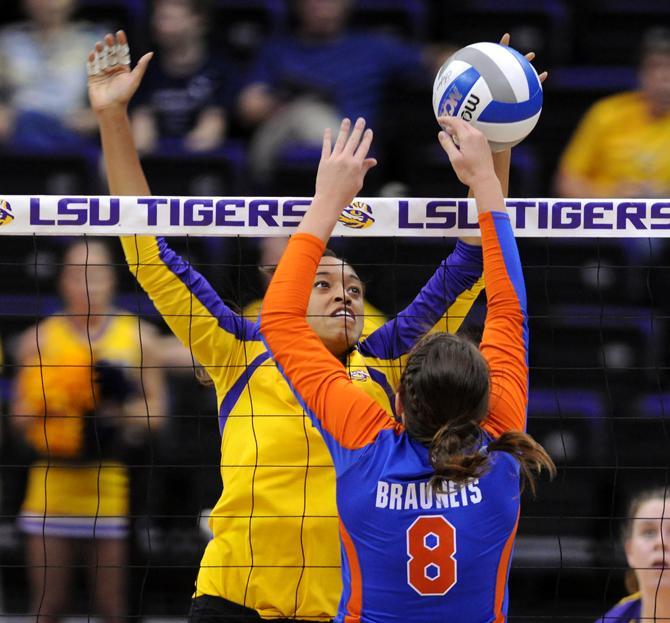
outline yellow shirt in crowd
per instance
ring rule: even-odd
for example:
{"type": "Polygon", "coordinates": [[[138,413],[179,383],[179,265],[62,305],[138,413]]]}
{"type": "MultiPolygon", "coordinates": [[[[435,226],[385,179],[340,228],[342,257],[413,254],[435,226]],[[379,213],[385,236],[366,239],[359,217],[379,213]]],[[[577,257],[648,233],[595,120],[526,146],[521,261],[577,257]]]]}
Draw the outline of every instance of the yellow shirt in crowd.
{"type": "Polygon", "coordinates": [[[638,187],[633,194],[642,197],[668,196],[670,192],[670,112],[660,117],[652,117],[640,92],[627,92],[606,98],[596,103],[587,113],[578,127],[563,156],[560,167],[562,172],[571,176],[586,178],[598,188],[597,194],[601,196],[631,196],[626,190],[631,186],[638,187]]]}

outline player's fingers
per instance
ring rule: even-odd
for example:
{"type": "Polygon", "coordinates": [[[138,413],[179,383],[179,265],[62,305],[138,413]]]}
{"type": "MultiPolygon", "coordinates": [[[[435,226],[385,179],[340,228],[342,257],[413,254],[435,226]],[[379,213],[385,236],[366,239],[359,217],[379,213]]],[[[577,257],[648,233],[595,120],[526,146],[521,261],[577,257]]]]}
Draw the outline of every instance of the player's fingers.
{"type": "Polygon", "coordinates": [[[377,166],[378,162],[375,158],[366,158],[363,163],[363,168],[365,175],[371,169],[376,166],[377,166]]]}
{"type": "Polygon", "coordinates": [[[109,68],[114,46],[114,39],[112,34],[106,34],[103,41],[96,44],[96,58],[98,71],[102,71],[109,68]]]}
{"type": "Polygon", "coordinates": [[[341,153],[346,143],[348,137],[351,124],[350,120],[348,118],[344,118],[341,123],[339,133],[332,153],[337,154],[341,153]]]}
{"type": "Polygon", "coordinates": [[[452,162],[460,156],[460,152],[453,139],[449,132],[443,130],[438,133],[438,138],[440,143],[452,162]]]}
{"type": "Polygon", "coordinates": [[[328,158],[330,156],[332,148],[332,131],[330,128],[326,128],[324,132],[322,148],[321,158],[324,159],[328,158]]]}
{"type": "Polygon", "coordinates": [[[355,157],[360,160],[364,160],[366,159],[373,140],[373,132],[371,128],[366,129],[355,153],[355,157]]]}
{"type": "Polygon", "coordinates": [[[525,53],[525,58],[530,62],[532,62],[536,56],[536,54],[532,51],[526,54],[525,53]]]}
{"type": "MultiPolygon", "coordinates": [[[[137,83],[141,81],[147,69],[149,63],[153,57],[154,53],[152,52],[148,52],[141,57],[136,66],[133,70],[132,73],[137,83]]],[[[128,64],[130,63],[130,59],[128,57],[128,64]]]]}
{"type": "Polygon", "coordinates": [[[345,146],[344,152],[348,154],[353,155],[360,143],[364,132],[365,126],[365,119],[359,117],[355,122],[353,130],[350,135],[345,146]]]}
{"type": "Polygon", "coordinates": [[[459,140],[467,134],[473,129],[472,126],[465,121],[458,117],[454,117],[446,115],[439,118],[438,120],[443,129],[447,131],[450,136],[455,135],[459,140]]]}
{"type": "Polygon", "coordinates": [[[541,72],[538,76],[540,83],[542,83],[546,80],[548,76],[548,72],[546,71],[541,72]]]}
{"type": "Polygon", "coordinates": [[[500,45],[509,46],[510,40],[510,34],[508,33],[504,33],[500,40],[500,45]]]}
{"type": "Polygon", "coordinates": [[[88,56],[86,65],[87,71],[87,75],[90,77],[94,76],[97,72],[96,73],[95,60],[96,56],[93,50],[88,56]]]}
{"type": "Polygon", "coordinates": [[[95,45],[93,50],[89,55],[87,63],[87,73],[89,77],[95,76],[99,73],[101,69],[100,64],[100,57],[104,49],[104,45],[101,41],[97,41],[95,45]]]}
{"type": "Polygon", "coordinates": [[[116,50],[118,62],[121,65],[125,65],[129,66],[131,62],[130,51],[128,41],[126,34],[124,30],[118,30],[116,34],[116,50]]]}

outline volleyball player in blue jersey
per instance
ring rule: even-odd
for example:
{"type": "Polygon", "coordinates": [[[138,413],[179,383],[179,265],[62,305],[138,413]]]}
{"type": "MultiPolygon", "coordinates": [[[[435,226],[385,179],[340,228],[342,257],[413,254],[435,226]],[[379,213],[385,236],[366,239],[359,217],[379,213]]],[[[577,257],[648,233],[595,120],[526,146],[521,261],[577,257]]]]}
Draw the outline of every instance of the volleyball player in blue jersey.
{"type": "MultiPolygon", "coordinates": [[[[121,240],[131,270],[174,332],[213,379],[217,395],[221,440],[221,479],[226,484],[209,520],[214,535],[207,545],[197,577],[191,619],[194,623],[271,619],[312,621],[332,619],[341,592],[337,510],[335,506],[335,474],[324,440],[310,424],[262,342],[258,324],[236,315],[192,265],[173,252],[164,239],[151,236],[127,236],[121,240]]],[[[379,404],[390,420],[394,412],[393,400],[407,352],[431,326],[455,332],[481,289],[481,248],[459,242],[410,307],[367,337],[362,339],[364,288],[352,267],[332,257],[322,258],[320,278],[313,283],[310,322],[332,354],[344,361],[353,381],[379,404]]],[[[150,57],[144,56],[131,73],[125,35],[107,36],[89,56],[89,95],[98,119],[111,194],[150,195],[133,143],[126,108],[141,79],[150,57]]],[[[499,155],[508,178],[509,151],[499,155]]]]}
{"type": "Polygon", "coordinates": [[[333,146],[326,130],[313,202],[283,256],[265,298],[261,314],[261,331],[272,355],[327,444],[335,465],[342,554],[343,592],[335,621],[339,623],[439,622],[482,623],[505,621],[508,603],[507,578],[519,511],[520,482],[525,478],[533,488],[535,475],[543,468],[555,471],[550,457],[525,431],[528,389],[526,296],[519,256],[486,138],[461,119],[443,118],[440,140],[460,180],[473,189],[480,214],[488,311],[480,349],[456,335],[440,333],[426,337],[411,351],[394,402],[403,424],[390,420],[382,408],[351,382],[343,365],[329,353],[305,319],[310,292],[323,250],[340,213],[361,189],[366,172],[377,163],[367,155],[373,136],[360,118],[352,129],[346,119],[333,146]]]}

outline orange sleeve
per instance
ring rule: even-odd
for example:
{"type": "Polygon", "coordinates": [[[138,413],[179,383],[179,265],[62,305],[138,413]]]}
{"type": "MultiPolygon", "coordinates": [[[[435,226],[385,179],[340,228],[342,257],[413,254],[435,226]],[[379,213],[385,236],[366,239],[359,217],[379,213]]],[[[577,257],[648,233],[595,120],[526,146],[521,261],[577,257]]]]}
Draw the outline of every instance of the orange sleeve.
{"type": "Polygon", "coordinates": [[[524,431],[526,426],[528,391],[528,376],[527,349],[528,333],[525,286],[518,251],[508,215],[501,212],[491,212],[480,215],[479,219],[482,238],[487,299],[487,315],[480,350],[488,363],[490,371],[490,394],[489,413],[483,425],[488,432],[496,437],[507,431],[524,431]]]}
{"type": "Polygon", "coordinates": [[[321,240],[309,234],[296,234],[291,239],[278,266],[264,299],[261,311],[261,332],[267,346],[280,369],[315,425],[320,429],[331,451],[334,445],[350,450],[359,449],[373,442],[380,431],[398,427],[372,398],[353,385],[340,361],[332,355],[306,321],[306,313],[316,271],[325,247],[321,240]]]}

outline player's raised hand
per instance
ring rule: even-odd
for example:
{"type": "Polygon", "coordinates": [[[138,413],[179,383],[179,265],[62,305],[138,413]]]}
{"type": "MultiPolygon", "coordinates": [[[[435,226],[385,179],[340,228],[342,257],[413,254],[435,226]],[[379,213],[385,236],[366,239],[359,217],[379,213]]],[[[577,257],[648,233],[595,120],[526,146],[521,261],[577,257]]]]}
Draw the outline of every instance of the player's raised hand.
{"type": "Polygon", "coordinates": [[[126,34],[121,30],[114,34],[106,34],[103,42],[99,41],[89,55],[87,65],[89,98],[92,109],[97,113],[113,107],[121,107],[125,108],[139,86],[153,54],[152,52],[145,54],[138,62],[135,68],[131,72],[130,65],[130,53],[126,34]]]}
{"type": "Polygon", "coordinates": [[[440,143],[447,154],[454,169],[460,181],[475,190],[479,183],[495,178],[492,156],[487,139],[481,132],[459,117],[442,116],[438,120],[443,129],[438,136],[440,143]]]}
{"type": "MultiPolygon", "coordinates": [[[[511,37],[509,33],[504,33],[499,43],[504,46],[509,46],[511,37]]],[[[544,82],[548,76],[548,71],[544,71],[537,75],[541,84],[544,82]]],[[[536,54],[532,51],[525,54],[525,58],[531,63],[535,58],[536,54]]]]}
{"type": "Polygon", "coordinates": [[[365,176],[369,170],[377,164],[376,159],[367,157],[373,138],[373,133],[371,129],[365,129],[366,124],[364,118],[359,118],[352,128],[350,120],[345,118],[342,122],[334,146],[332,142],[332,133],[330,129],[325,130],[321,158],[317,174],[315,197],[321,200],[318,204],[330,206],[338,215],[344,207],[350,203],[362,188],[365,176]]]}

